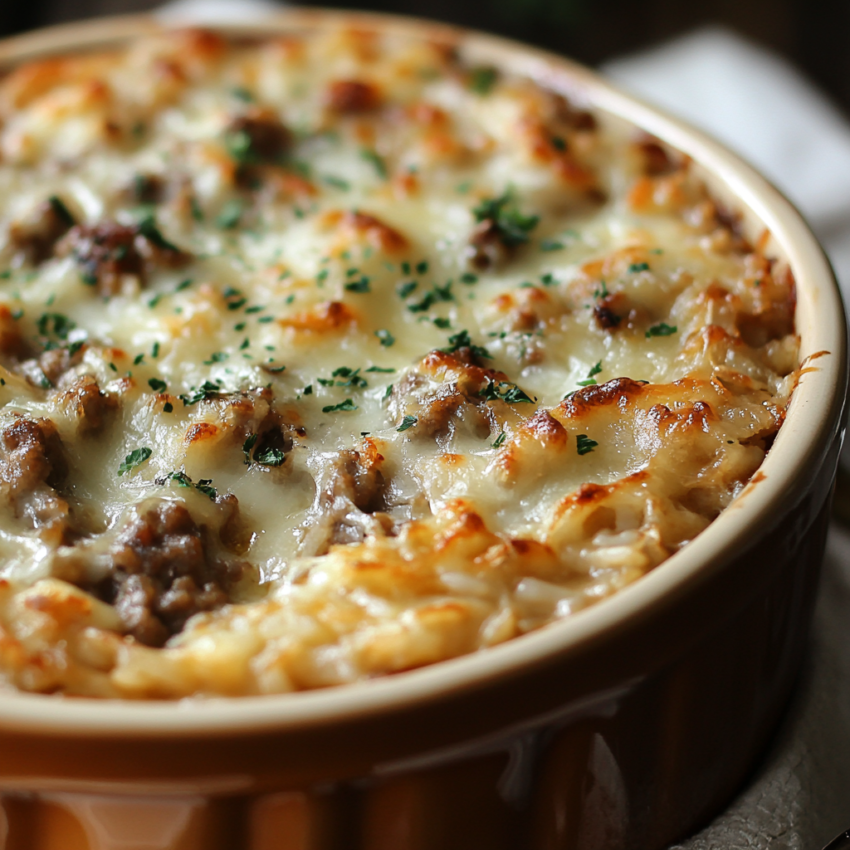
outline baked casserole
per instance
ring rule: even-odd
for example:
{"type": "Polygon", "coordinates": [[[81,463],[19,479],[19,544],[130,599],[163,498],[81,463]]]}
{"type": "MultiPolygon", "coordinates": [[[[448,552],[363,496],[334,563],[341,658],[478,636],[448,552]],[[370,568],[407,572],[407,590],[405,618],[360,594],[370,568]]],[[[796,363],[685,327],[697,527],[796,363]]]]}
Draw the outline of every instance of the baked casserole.
{"type": "Polygon", "coordinates": [[[233,40],[204,31],[165,33],[117,50],[41,60],[19,66],[0,82],[0,682],[22,691],[139,699],[268,694],[338,685],[403,671],[491,647],[579,611],[640,578],[703,531],[752,479],[780,427],[800,370],[793,275],[787,265],[744,237],[732,212],[714,202],[684,157],[613,117],[592,112],[527,77],[470,61],[446,43],[341,28],[312,36],[233,40]]]}

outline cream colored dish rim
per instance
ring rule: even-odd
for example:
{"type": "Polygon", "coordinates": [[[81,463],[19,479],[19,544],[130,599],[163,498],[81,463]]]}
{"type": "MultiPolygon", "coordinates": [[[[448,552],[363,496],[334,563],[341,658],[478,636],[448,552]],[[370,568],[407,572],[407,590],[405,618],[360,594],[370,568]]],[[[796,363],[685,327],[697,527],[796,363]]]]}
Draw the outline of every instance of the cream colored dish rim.
{"type": "MultiPolygon", "coordinates": [[[[12,693],[0,695],[0,726],[55,735],[188,736],[314,726],[370,714],[385,713],[424,701],[429,702],[542,663],[551,656],[574,653],[606,632],[614,632],[706,577],[771,521],[771,515],[821,458],[837,429],[844,398],[846,375],[846,334],[843,305],[829,263],[802,217],[781,193],[740,158],[702,132],[616,88],[589,69],[558,56],[497,37],[423,20],[345,11],[289,9],[255,23],[211,25],[213,29],[231,35],[259,36],[347,25],[405,35],[457,41],[470,56],[527,74],[579,101],[626,119],[689,155],[700,168],[714,191],[733,200],[746,220],[759,222],[771,232],[776,249],[792,264],[798,284],[797,324],[804,359],[826,351],[811,362],[814,368],[801,378],[786,420],[756,482],[699,537],[643,578],[594,606],[544,628],[485,651],[394,676],[330,689],[272,696],[182,700],[178,702],[101,701],[12,693]]],[[[165,23],[150,16],[130,16],[59,26],[0,42],[0,66],[55,53],[100,48],[181,25],[165,23]]]]}

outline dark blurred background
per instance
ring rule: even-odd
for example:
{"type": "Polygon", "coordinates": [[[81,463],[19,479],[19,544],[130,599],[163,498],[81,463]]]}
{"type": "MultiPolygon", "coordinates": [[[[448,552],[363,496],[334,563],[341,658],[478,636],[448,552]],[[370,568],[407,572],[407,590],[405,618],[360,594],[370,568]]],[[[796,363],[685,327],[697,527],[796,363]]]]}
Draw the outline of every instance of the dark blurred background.
{"type": "MultiPolygon", "coordinates": [[[[836,101],[846,113],[850,113],[850,0],[616,0],[332,0],[325,5],[341,8],[360,8],[418,15],[492,31],[559,51],[591,65],[674,36],[702,24],[719,22],[789,58],[836,101]]],[[[101,15],[143,11],[160,4],[155,0],[0,0],[0,36],[54,23],[101,15]]]]}

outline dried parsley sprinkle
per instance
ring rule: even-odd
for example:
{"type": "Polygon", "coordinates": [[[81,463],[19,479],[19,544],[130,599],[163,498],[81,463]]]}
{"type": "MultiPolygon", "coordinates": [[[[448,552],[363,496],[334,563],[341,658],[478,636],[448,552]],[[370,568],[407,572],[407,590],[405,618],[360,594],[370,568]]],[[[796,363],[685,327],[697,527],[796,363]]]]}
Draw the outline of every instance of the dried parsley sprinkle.
{"type": "Polygon", "coordinates": [[[160,293],[153,296],[148,302],[148,307],[152,309],[155,308],[162,298],[164,296],[160,293]]]}
{"type": "Polygon", "coordinates": [[[447,329],[451,328],[451,323],[450,319],[442,317],[437,317],[433,319],[433,324],[437,327],[441,329],[447,329]]]}
{"type": "Polygon", "coordinates": [[[141,447],[130,452],[121,463],[118,469],[118,475],[121,476],[148,460],[152,454],[152,449],[148,447],[141,447]]]}
{"type": "Polygon", "coordinates": [[[163,406],[163,412],[168,413],[169,413],[173,412],[173,406],[171,402],[166,402],[163,406]]]}
{"type": "Polygon", "coordinates": [[[460,281],[465,284],[474,284],[478,282],[478,277],[476,274],[469,272],[464,272],[460,277],[460,281]]]}
{"type": "Polygon", "coordinates": [[[37,328],[40,334],[44,336],[54,335],[62,340],[66,339],[69,332],[76,327],[75,323],[64,314],[56,313],[43,313],[37,321],[37,328]]]}
{"type": "Polygon", "coordinates": [[[528,242],[530,231],[536,227],[539,221],[539,216],[523,214],[519,209],[510,191],[506,191],[501,196],[483,199],[472,211],[477,222],[491,221],[500,240],[506,247],[513,247],[528,242]]]}
{"type": "Polygon", "coordinates": [[[313,391],[313,385],[311,384],[304,387],[303,392],[304,395],[312,395],[313,391]]]}
{"type": "Polygon", "coordinates": [[[348,191],[350,188],[350,183],[344,179],[333,175],[325,175],[320,179],[327,185],[342,191],[348,191]]]}
{"type": "Polygon", "coordinates": [[[239,351],[243,351],[249,347],[250,343],[249,338],[245,337],[239,347],[239,351]]]}
{"type": "Polygon", "coordinates": [[[547,272],[540,276],[541,281],[545,286],[549,286],[556,285],[557,281],[554,276],[551,272],[547,272]]]}
{"type": "Polygon", "coordinates": [[[232,96],[246,103],[252,103],[255,99],[252,93],[248,89],[243,86],[236,86],[231,89],[232,96]]]}
{"type": "Polygon", "coordinates": [[[488,379],[488,383],[483,389],[479,391],[479,395],[485,400],[502,400],[509,404],[524,403],[534,403],[534,400],[516,385],[511,383],[502,381],[497,383],[488,379]]]}
{"type": "Polygon", "coordinates": [[[193,488],[207,496],[214,502],[217,496],[217,491],[212,485],[212,479],[200,479],[196,484],[184,471],[174,471],[161,479],[157,479],[156,483],[163,485],[171,481],[183,488],[193,488]]]}
{"type": "Polygon", "coordinates": [[[144,361],[144,357],[145,357],[144,353],[141,353],[136,355],[133,361],[133,365],[139,365],[143,363],[144,361]]]}
{"type": "Polygon", "coordinates": [[[180,282],[177,286],[175,290],[177,292],[183,291],[191,286],[193,282],[192,278],[187,278],[180,282]]]}
{"type": "Polygon", "coordinates": [[[192,388],[191,392],[180,396],[185,406],[193,405],[201,401],[217,397],[220,393],[222,388],[220,382],[204,381],[200,387],[196,388],[192,388]]]}
{"type": "Polygon", "coordinates": [[[271,467],[277,467],[282,465],[285,460],[285,455],[283,450],[279,448],[270,447],[254,453],[254,461],[261,465],[271,467]]]}
{"type": "Polygon", "coordinates": [[[370,278],[364,276],[358,280],[344,284],[345,290],[356,293],[366,293],[370,292],[370,278]]]}
{"type": "Polygon", "coordinates": [[[578,386],[583,387],[596,385],[595,375],[599,374],[602,370],[602,362],[598,361],[590,370],[586,380],[580,381],[578,382],[578,386]]]}
{"type": "Polygon", "coordinates": [[[244,330],[246,326],[246,322],[241,322],[234,325],[234,330],[238,332],[240,332],[244,330]]]}
{"type": "Polygon", "coordinates": [[[498,79],[499,73],[495,67],[489,66],[480,66],[470,70],[468,81],[468,88],[473,92],[482,96],[489,94],[494,86],[498,79]]]}
{"type": "Polygon", "coordinates": [[[389,399],[392,393],[394,385],[390,384],[386,386],[385,392],[382,398],[382,401],[389,399]]]}
{"type": "Polygon", "coordinates": [[[68,227],[72,227],[76,224],[76,220],[69,210],[64,202],[57,195],[52,195],[48,198],[48,202],[52,211],[61,222],[68,227]]]}
{"type": "Polygon", "coordinates": [[[472,343],[468,330],[464,329],[449,337],[448,341],[449,346],[440,350],[446,353],[453,353],[462,348],[469,348],[475,356],[488,359],[492,359],[492,355],[483,347],[472,343]]]}
{"type": "Polygon", "coordinates": [[[153,343],[151,351],[151,357],[155,359],[158,358],[160,351],[160,344],[158,341],[153,343]]]}
{"type": "Polygon", "coordinates": [[[316,278],[319,285],[323,284],[327,278],[329,274],[329,269],[323,269],[317,274],[316,278]]]}
{"type": "Polygon", "coordinates": [[[258,319],[258,323],[266,324],[274,321],[274,317],[272,316],[263,316],[258,319]]]}
{"type": "Polygon", "coordinates": [[[368,373],[393,373],[397,370],[391,367],[381,367],[373,365],[364,370],[368,373]]]}
{"type": "Polygon", "coordinates": [[[379,329],[375,331],[375,336],[379,339],[380,343],[383,347],[391,347],[396,341],[395,337],[386,329],[379,329]]]}
{"type": "Polygon", "coordinates": [[[411,274],[412,270],[411,264],[407,261],[401,262],[401,269],[403,274],[407,275],[411,274]]]}
{"type": "Polygon", "coordinates": [[[177,246],[165,239],[161,232],[157,226],[154,214],[149,214],[144,216],[137,226],[139,233],[155,246],[168,251],[179,252],[180,250],[177,246]]]}
{"type": "Polygon", "coordinates": [[[258,439],[258,434],[250,434],[243,443],[242,450],[245,457],[245,465],[250,464],[251,460],[250,454],[258,439]]]}
{"type": "Polygon", "coordinates": [[[563,242],[555,239],[543,239],[539,244],[540,250],[544,252],[552,252],[562,250],[567,246],[563,242]]]}
{"type": "Polygon", "coordinates": [[[427,273],[429,266],[428,262],[425,260],[418,262],[415,268],[416,268],[416,273],[421,275],[427,273]]]}
{"type": "Polygon", "coordinates": [[[229,358],[229,354],[225,352],[219,352],[213,352],[208,360],[204,361],[204,365],[211,365],[223,362],[229,358]]]}
{"type": "Polygon", "coordinates": [[[407,430],[416,424],[419,418],[409,415],[404,415],[402,422],[396,430],[399,432],[403,432],[407,430]]]}
{"type": "Polygon", "coordinates": [[[594,291],[593,296],[595,299],[599,299],[608,297],[609,293],[607,287],[606,282],[604,279],[600,281],[600,286],[594,291]]]}
{"type": "Polygon", "coordinates": [[[150,378],[148,383],[152,390],[158,393],[162,393],[166,392],[167,386],[166,382],[158,378],[150,378]]]}
{"type": "Polygon", "coordinates": [[[599,445],[597,441],[591,439],[586,435],[582,434],[576,436],[577,452],[580,456],[590,452],[599,445]]]}
{"type": "Polygon", "coordinates": [[[218,227],[225,230],[234,229],[239,223],[242,217],[244,210],[244,203],[239,199],[230,199],[225,203],[216,219],[216,223],[218,227]]]}
{"type": "Polygon", "coordinates": [[[343,411],[351,411],[359,409],[349,397],[342,402],[338,404],[325,406],[322,408],[322,412],[325,413],[343,411]]]}
{"type": "Polygon", "coordinates": [[[644,262],[634,263],[630,264],[628,271],[631,273],[637,273],[649,270],[650,267],[648,263],[644,262]]]}
{"type": "Polygon", "coordinates": [[[294,302],[295,298],[295,294],[289,294],[285,300],[285,305],[290,305],[294,302]]]}
{"type": "Polygon", "coordinates": [[[246,308],[245,313],[248,314],[255,314],[261,312],[265,310],[265,306],[256,305],[246,308]]]}
{"type": "Polygon", "coordinates": [[[500,448],[503,444],[506,438],[506,431],[502,430],[496,439],[491,445],[492,448],[500,448]]]}
{"type": "Polygon", "coordinates": [[[645,333],[646,338],[655,337],[665,337],[677,333],[677,326],[672,326],[663,322],[652,326],[645,333]]]}
{"type": "Polygon", "coordinates": [[[406,298],[410,295],[417,289],[418,285],[416,281],[411,280],[401,283],[397,288],[397,293],[402,299],[406,298]]]}
{"type": "Polygon", "coordinates": [[[385,161],[376,151],[366,148],[362,148],[360,154],[362,159],[370,163],[374,168],[378,176],[382,179],[387,179],[388,173],[385,161]]]}

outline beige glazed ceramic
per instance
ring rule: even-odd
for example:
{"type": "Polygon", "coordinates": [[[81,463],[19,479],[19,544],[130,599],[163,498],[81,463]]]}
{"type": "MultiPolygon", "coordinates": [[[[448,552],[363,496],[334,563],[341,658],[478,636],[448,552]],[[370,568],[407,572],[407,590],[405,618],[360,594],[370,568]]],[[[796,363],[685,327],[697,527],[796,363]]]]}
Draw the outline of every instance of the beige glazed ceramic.
{"type": "MultiPolygon", "coordinates": [[[[390,31],[424,33],[461,43],[472,56],[526,72],[577,100],[623,117],[691,156],[718,198],[741,213],[749,233],[771,232],[774,252],[788,259],[798,281],[798,330],[808,365],[772,451],[742,497],[692,544],[612,599],[495,649],[398,676],[327,691],[193,703],[117,703],[5,694],[0,699],[0,844],[4,850],[613,850],[661,848],[705,823],[737,790],[766,744],[789,695],[803,652],[825,538],[847,380],[844,313],[829,265],[799,214],[770,184],[718,144],[612,88],[590,72],[565,60],[482,35],[399,19],[294,10],[255,27],[228,28],[242,34],[308,30],[347,23],[390,31]]],[[[151,18],[131,18],[57,29],[8,41],[0,47],[2,65],[52,53],[115,44],[159,27],[151,18]]]]}

